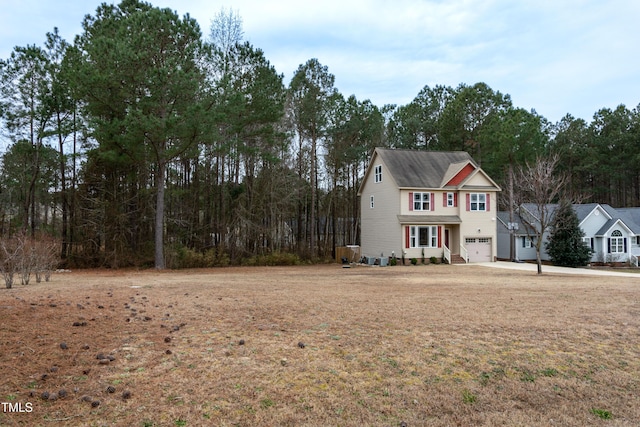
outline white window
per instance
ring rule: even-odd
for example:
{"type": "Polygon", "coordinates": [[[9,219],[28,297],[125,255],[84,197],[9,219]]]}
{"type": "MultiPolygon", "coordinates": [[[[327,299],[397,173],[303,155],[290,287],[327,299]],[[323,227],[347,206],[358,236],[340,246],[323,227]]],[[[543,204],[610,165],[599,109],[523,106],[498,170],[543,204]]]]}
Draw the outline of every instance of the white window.
{"type": "Polygon", "coordinates": [[[374,167],[375,183],[379,183],[382,182],[382,165],[378,165],[374,167]]]}
{"type": "Polygon", "coordinates": [[[470,210],[473,211],[486,211],[486,194],[484,193],[471,193],[470,196],[470,210]]]}
{"type": "Polygon", "coordinates": [[[449,192],[448,194],[447,192],[447,207],[455,207],[455,197],[454,193],[449,192]]]}
{"type": "Polygon", "coordinates": [[[531,248],[533,247],[532,240],[530,237],[526,236],[524,237],[523,238],[523,248],[531,248]]]}
{"type": "Polygon", "coordinates": [[[374,207],[374,195],[371,195],[370,198],[370,208],[373,209],[374,207]]]}
{"type": "Polygon", "coordinates": [[[593,253],[594,250],[594,242],[593,238],[587,237],[583,237],[583,242],[586,246],[590,248],[593,253]]]}
{"type": "Polygon", "coordinates": [[[610,240],[610,252],[613,253],[623,253],[625,252],[624,243],[624,238],[622,237],[622,233],[618,230],[616,230],[612,232],[610,240]]]}
{"type": "Polygon", "coordinates": [[[434,248],[438,246],[438,226],[410,226],[409,243],[409,247],[414,248],[434,248]]]}
{"type": "Polygon", "coordinates": [[[413,195],[413,210],[420,211],[418,210],[426,211],[430,211],[430,193],[424,193],[415,192],[413,195]]]}

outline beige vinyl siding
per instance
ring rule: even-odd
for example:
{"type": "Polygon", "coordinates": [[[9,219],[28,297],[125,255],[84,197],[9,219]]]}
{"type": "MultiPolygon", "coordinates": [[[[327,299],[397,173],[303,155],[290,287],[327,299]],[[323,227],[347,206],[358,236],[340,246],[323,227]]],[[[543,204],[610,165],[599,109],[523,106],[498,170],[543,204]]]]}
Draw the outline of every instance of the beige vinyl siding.
{"type": "MultiPolygon", "coordinates": [[[[429,216],[452,215],[457,215],[457,208],[447,208],[443,207],[443,191],[439,190],[415,188],[413,189],[402,189],[400,199],[400,213],[404,216],[417,216],[424,217],[429,216]],[[434,197],[429,201],[434,207],[428,211],[420,210],[410,210],[410,201],[412,204],[411,193],[420,193],[429,193],[434,197]]],[[[407,248],[406,235],[406,226],[419,225],[417,224],[403,224],[400,231],[401,232],[402,248],[407,259],[414,258],[420,259],[423,255],[423,250],[425,259],[434,256],[440,259],[443,255],[443,247],[427,248],[407,248]]],[[[443,244],[444,238],[444,226],[435,219],[433,223],[428,225],[441,227],[441,244],[443,244]]],[[[395,252],[400,256],[402,253],[395,252]]]]}
{"type": "Polygon", "coordinates": [[[472,178],[468,181],[464,183],[464,186],[472,186],[485,187],[489,188],[493,187],[493,183],[482,173],[477,173],[471,177],[472,178]]]}
{"type": "Polygon", "coordinates": [[[490,192],[479,190],[461,191],[459,194],[459,215],[462,221],[460,230],[461,236],[461,240],[464,244],[466,238],[491,238],[492,253],[492,261],[497,254],[497,197],[495,192],[490,192]],[[466,201],[467,195],[473,193],[489,193],[489,211],[467,211],[466,206],[466,201]]]}
{"type": "Polygon", "coordinates": [[[362,254],[366,256],[373,256],[378,257],[382,254],[390,257],[393,250],[397,256],[401,256],[402,244],[402,235],[400,225],[397,220],[398,208],[400,201],[400,192],[384,164],[377,157],[371,167],[382,164],[382,182],[375,183],[375,173],[368,174],[367,179],[361,190],[361,240],[362,254]],[[370,197],[374,196],[374,209],[370,207],[370,197]]]}

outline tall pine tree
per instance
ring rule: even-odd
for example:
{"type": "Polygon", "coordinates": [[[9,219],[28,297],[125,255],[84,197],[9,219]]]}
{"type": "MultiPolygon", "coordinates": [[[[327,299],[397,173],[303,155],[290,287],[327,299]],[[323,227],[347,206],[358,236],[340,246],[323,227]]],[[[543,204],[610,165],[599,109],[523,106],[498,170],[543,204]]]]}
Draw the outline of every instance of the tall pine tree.
{"type": "Polygon", "coordinates": [[[585,266],[591,260],[591,249],[583,242],[584,232],[580,227],[578,218],[571,204],[568,200],[564,199],[560,203],[552,224],[549,240],[547,244],[547,251],[554,265],[569,267],[578,267],[585,266]]]}

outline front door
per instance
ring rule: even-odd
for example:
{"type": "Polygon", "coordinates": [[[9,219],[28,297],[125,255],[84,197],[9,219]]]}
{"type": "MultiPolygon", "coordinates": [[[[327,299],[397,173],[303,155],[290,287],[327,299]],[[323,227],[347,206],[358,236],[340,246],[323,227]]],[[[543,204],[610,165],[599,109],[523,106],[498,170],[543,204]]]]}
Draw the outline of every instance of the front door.
{"type": "Polygon", "coordinates": [[[444,240],[445,242],[445,246],[450,249],[451,249],[450,242],[450,230],[447,228],[445,228],[445,236],[444,240]]]}

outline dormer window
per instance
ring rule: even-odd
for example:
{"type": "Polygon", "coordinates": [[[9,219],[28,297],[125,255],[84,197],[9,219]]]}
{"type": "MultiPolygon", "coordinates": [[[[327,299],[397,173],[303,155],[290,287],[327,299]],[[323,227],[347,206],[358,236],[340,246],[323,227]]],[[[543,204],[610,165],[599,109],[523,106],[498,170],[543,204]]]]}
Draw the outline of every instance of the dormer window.
{"type": "Polygon", "coordinates": [[[376,165],[374,169],[374,179],[375,183],[379,183],[382,182],[382,165],[376,165]]]}

